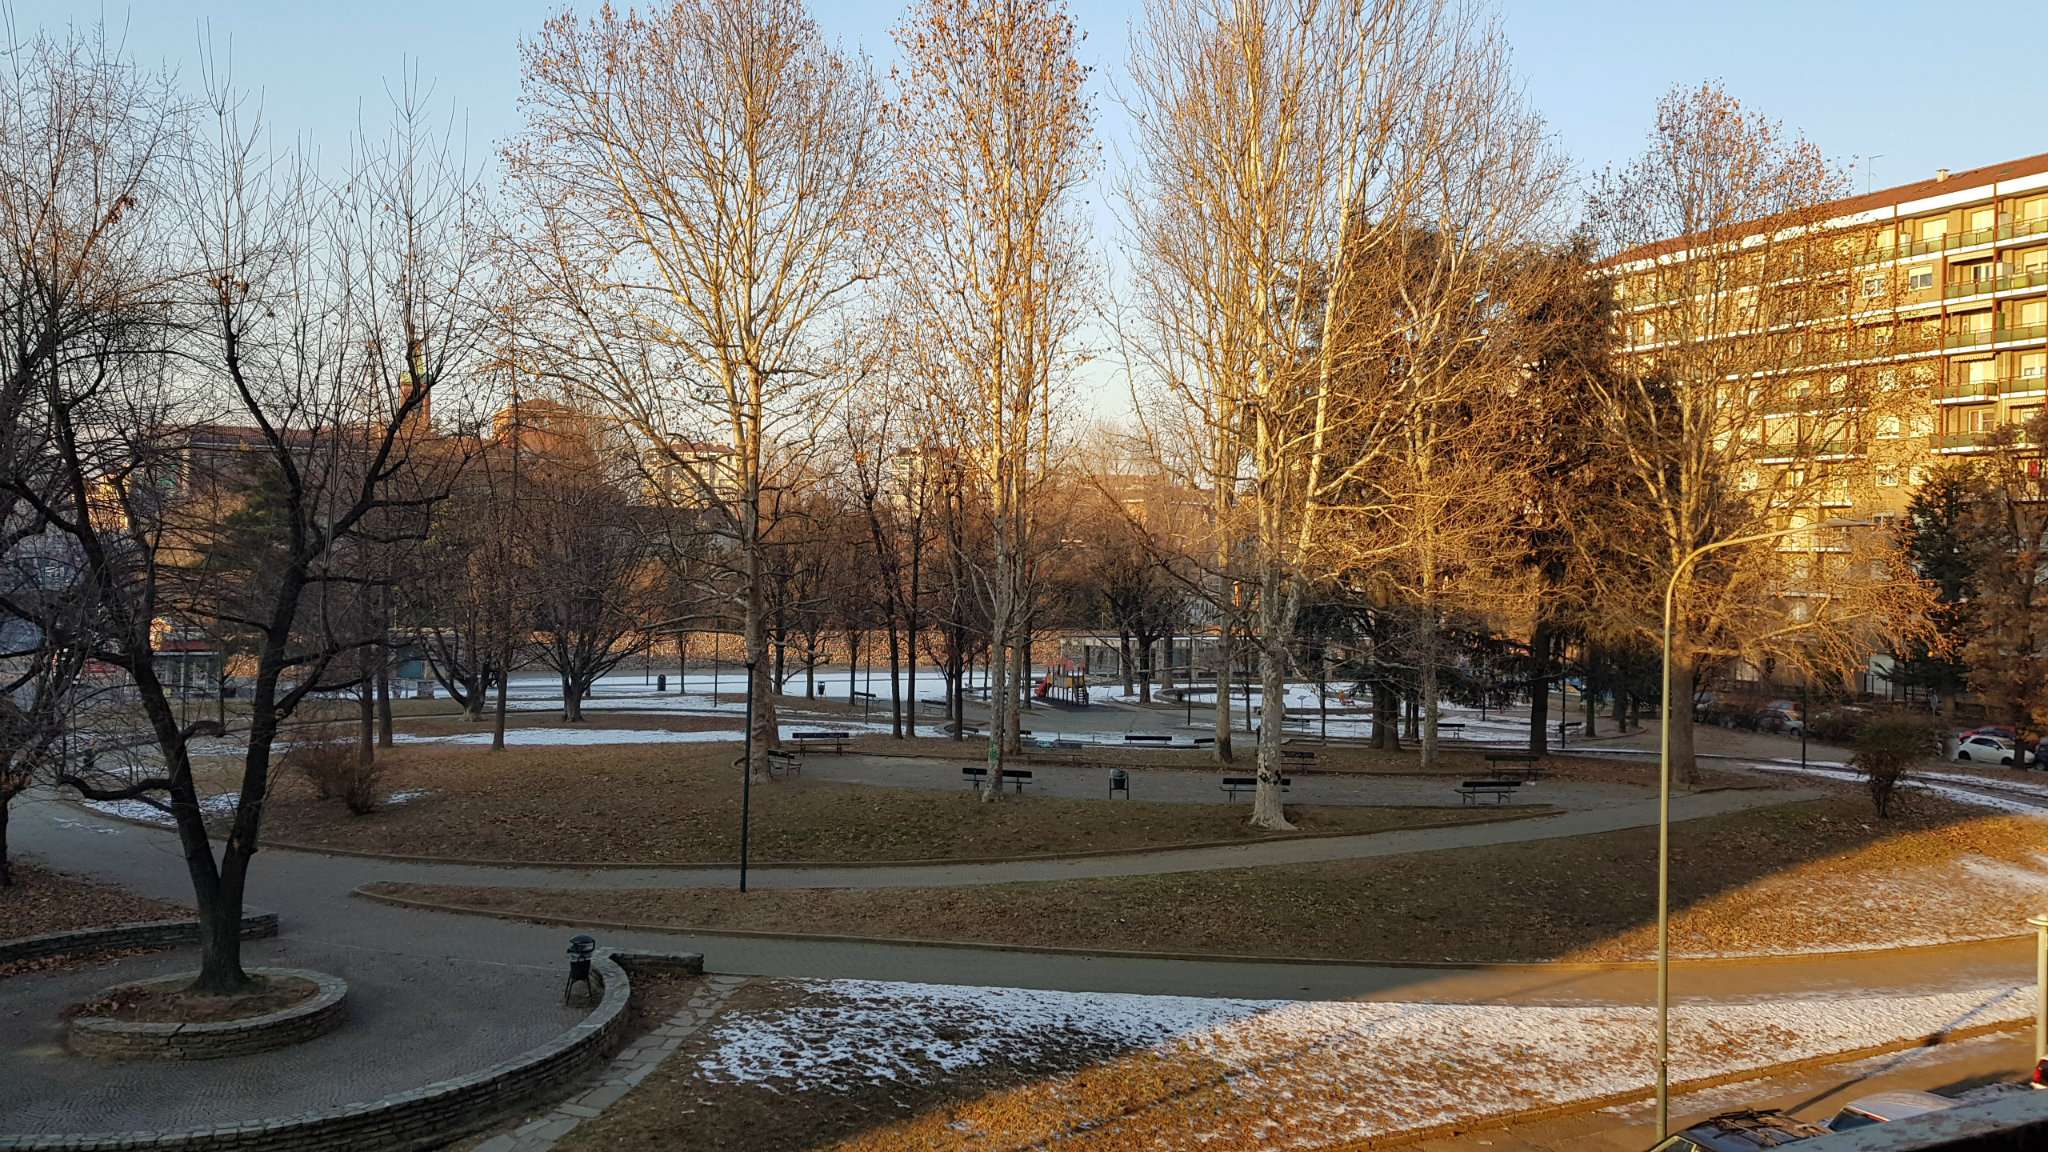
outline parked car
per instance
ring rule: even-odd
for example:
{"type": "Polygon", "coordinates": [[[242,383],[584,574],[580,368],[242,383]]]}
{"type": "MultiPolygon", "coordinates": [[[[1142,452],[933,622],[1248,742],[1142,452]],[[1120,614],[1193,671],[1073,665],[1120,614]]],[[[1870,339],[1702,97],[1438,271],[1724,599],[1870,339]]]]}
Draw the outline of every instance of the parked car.
{"type": "Polygon", "coordinates": [[[1839,1132],[1945,1110],[1958,1106],[1961,1102],[1951,1098],[1920,1091],[1902,1090],[1882,1092],[1859,1098],[1844,1106],[1826,1125],[1831,1131],[1839,1132]]]}
{"type": "Polygon", "coordinates": [[[1777,700],[1764,705],[1756,714],[1758,729],[1766,732],[1798,735],[1804,723],[1799,705],[1793,701],[1777,700]]]}
{"type": "Polygon", "coordinates": [[[1771,1149],[1831,1133],[1828,1128],[1796,1119],[1778,1110],[1745,1110],[1719,1115],[1668,1137],[1653,1147],[1649,1152],[1756,1152],[1760,1149],[1771,1149]]]}
{"type": "Polygon", "coordinates": [[[1958,740],[1966,740],[1977,735],[1988,735],[2010,740],[2016,739],[2016,730],[2009,725],[1995,724],[1981,726],[1964,731],[1959,734],[1958,740]]]}
{"type": "Polygon", "coordinates": [[[1978,762],[2011,766],[2031,762],[2031,753],[2020,750],[2011,738],[1979,733],[1960,740],[1954,758],[1960,762],[1978,762]]]}

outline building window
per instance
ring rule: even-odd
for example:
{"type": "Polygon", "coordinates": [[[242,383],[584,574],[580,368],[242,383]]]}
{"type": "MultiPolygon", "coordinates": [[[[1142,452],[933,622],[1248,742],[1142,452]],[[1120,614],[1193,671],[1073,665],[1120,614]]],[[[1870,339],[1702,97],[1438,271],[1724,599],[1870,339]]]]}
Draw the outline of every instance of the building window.
{"type": "Polygon", "coordinates": [[[1934,286],[1934,269],[1930,266],[1911,269],[1908,273],[1908,289],[1914,291],[1930,289],[1934,286]]]}
{"type": "Polygon", "coordinates": [[[1903,423],[1900,417],[1896,415],[1884,415],[1879,418],[1877,425],[1877,436],[1881,439],[1898,439],[1903,433],[1903,423]]]}
{"type": "Polygon", "coordinates": [[[1944,216],[1922,220],[1918,222],[1919,237],[1924,241],[1940,239],[1946,235],[1948,230],[1948,219],[1944,216]]]}
{"type": "Polygon", "coordinates": [[[1886,277],[1881,274],[1863,276],[1862,282],[1862,295],[1866,300],[1879,298],[1884,295],[1886,277]]]}
{"type": "Polygon", "coordinates": [[[1882,487],[1898,487],[1901,481],[1900,471],[1897,465],[1879,465],[1876,471],[1877,483],[1882,487]]]}
{"type": "Polygon", "coordinates": [[[2048,355],[2041,352],[2031,352],[2020,355],[2018,377],[2023,380],[2036,382],[2033,387],[2040,387],[2042,382],[2048,379],[2048,355]]]}

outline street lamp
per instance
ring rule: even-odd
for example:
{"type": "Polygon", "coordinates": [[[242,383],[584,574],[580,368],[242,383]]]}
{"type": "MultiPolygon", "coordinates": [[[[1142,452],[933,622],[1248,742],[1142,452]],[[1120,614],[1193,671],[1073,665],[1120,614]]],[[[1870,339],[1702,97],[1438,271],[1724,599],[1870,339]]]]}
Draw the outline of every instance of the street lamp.
{"type": "Polygon", "coordinates": [[[1660,786],[1658,827],[1657,976],[1656,1104],[1657,1108],[1657,1137],[1660,1141],[1669,1135],[1669,851],[1671,781],[1669,743],[1673,703],[1671,665],[1673,607],[1677,583],[1693,563],[1705,554],[1730,547],[1762,542],[1796,534],[1849,526],[1850,521],[1832,521],[1822,524],[1786,528],[1713,542],[1694,549],[1679,562],[1667,582],[1664,598],[1662,646],[1663,669],[1660,738],[1660,786]]]}

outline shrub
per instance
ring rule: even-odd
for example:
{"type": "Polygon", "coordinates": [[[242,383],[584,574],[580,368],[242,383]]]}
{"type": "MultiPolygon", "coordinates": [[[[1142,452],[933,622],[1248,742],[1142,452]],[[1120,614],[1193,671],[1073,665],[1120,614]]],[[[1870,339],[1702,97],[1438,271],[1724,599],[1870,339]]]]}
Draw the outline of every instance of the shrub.
{"type": "Polygon", "coordinates": [[[294,740],[284,759],[286,766],[307,779],[319,800],[340,799],[351,813],[363,816],[378,806],[377,786],[383,768],[375,761],[364,762],[359,756],[357,747],[340,725],[324,724],[312,727],[294,740]]]}
{"type": "Polygon", "coordinates": [[[1836,707],[1819,710],[1813,714],[1807,724],[1807,733],[1811,739],[1825,743],[1840,744],[1850,744],[1857,740],[1864,728],[1871,720],[1870,714],[1862,710],[1836,707]]]}
{"type": "Polygon", "coordinates": [[[1914,764],[1940,754],[1942,747],[1941,728],[1924,718],[1902,714],[1869,718],[1857,736],[1852,766],[1863,773],[1878,816],[1887,818],[1897,783],[1914,764]]]}

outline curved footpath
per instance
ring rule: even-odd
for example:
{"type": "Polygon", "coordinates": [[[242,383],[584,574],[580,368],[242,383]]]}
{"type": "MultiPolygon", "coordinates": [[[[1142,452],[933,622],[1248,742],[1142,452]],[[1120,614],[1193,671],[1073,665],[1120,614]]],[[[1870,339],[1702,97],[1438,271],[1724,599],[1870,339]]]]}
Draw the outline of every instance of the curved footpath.
{"type": "MultiPolygon", "coordinates": [[[[1653,983],[1640,968],[1529,965],[1442,969],[1365,964],[1236,962],[1112,957],[959,947],[609,931],[599,934],[607,945],[653,951],[702,951],[711,971],[790,978],[855,978],[1215,997],[1412,1000],[1573,1004],[1647,1002],[1653,983]]],[[[249,904],[280,912],[285,938],[313,945],[490,966],[546,969],[560,964],[565,928],[388,906],[350,897],[356,887],[377,881],[584,888],[729,885],[730,870],[502,868],[400,862],[274,849],[263,852],[252,867],[249,904]]],[[[761,887],[898,887],[1120,876],[1357,858],[1587,834],[1645,825],[1655,819],[1654,801],[1507,823],[1103,857],[981,865],[765,870],[749,875],[761,887]]],[[[1679,998],[1706,1002],[1858,990],[1924,991],[2017,985],[2032,978],[2032,953],[2025,941],[2007,940],[1911,951],[1681,964],[1674,991],[1679,998]]],[[[185,870],[172,833],[107,819],[43,793],[17,799],[12,832],[14,846],[62,870],[101,877],[155,898],[189,901],[185,870]]],[[[1677,798],[1674,814],[1682,820],[1802,798],[1802,791],[1727,791],[1677,798]]]]}

